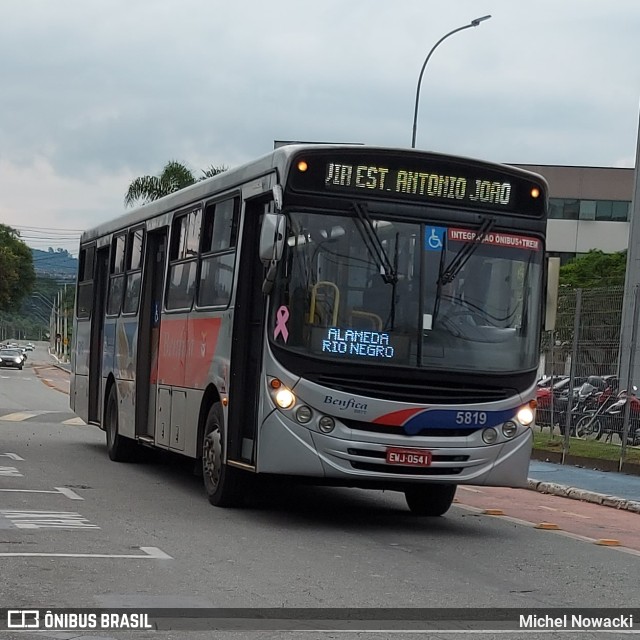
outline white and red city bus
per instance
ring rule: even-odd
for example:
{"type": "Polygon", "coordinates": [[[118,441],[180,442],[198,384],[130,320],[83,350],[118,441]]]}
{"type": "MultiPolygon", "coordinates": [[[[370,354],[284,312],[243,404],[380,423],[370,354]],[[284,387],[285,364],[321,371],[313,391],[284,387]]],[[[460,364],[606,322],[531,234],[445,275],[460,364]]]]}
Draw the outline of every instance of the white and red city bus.
{"type": "Polygon", "coordinates": [[[531,447],[543,301],[547,187],[542,177],[511,167],[422,151],[339,145],[289,145],[244,166],[217,175],[83,233],[81,237],[72,365],[71,407],[84,420],[105,430],[109,457],[115,461],[130,460],[141,445],[171,451],[200,461],[209,502],[222,507],[240,503],[257,474],[273,474],[337,485],[404,491],[410,510],[419,515],[440,515],[450,507],[457,484],[522,486],[526,483],[531,447]]]}

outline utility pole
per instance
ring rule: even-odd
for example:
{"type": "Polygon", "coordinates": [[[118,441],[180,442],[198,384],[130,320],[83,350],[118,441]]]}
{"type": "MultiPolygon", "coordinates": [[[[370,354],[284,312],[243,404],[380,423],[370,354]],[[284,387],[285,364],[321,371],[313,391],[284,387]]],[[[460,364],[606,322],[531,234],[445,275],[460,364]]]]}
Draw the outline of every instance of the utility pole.
{"type": "Polygon", "coordinates": [[[63,355],[64,353],[63,362],[69,362],[68,328],[68,321],[67,298],[66,294],[67,292],[67,286],[65,283],[64,288],[63,302],[64,320],[64,324],[62,336],[63,336],[63,355]]]}

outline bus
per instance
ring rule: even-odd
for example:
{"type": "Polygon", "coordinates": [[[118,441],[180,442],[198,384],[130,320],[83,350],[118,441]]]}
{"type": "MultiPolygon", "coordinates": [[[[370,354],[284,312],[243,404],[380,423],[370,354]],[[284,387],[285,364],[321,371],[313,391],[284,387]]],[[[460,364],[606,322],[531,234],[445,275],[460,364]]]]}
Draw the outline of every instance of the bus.
{"type": "Polygon", "coordinates": [[[241,505],[259,474],[334,486],[402,491],[412,514],[439,517],[451,507],[457,485],[526,486],[531,451],[536,383],[546,284],[545,247],[548,189],[543,177],[513,167],[429,152],[357,145],[295,144],[279,147],[265,156],[140,207],[83,233],[80,239],[70,398],[72,410],[83,420],[105,431],[108,456],[115,461],[131,461],[144,445],[192,458],[202,474],[208,500],[219,508],[241,505]]]}

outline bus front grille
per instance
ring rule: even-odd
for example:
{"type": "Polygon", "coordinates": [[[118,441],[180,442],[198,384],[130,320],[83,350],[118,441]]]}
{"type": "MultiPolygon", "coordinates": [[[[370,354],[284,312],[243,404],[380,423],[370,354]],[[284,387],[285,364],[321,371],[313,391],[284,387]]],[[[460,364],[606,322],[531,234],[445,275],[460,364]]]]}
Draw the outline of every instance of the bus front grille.
{"type": "Polygon", "coordinates": [[[351,461],[350,463],[353,468],[358,470],[398,475],[400,474],[407,475],[439,476],[440,475],[455,475],[459,474],[463,471],[463,467],[418,467],[380,464],[351,461]]]}
{"type": "MultiPolygon", "coordinates": [[[[399,435],[397,434],[406,435],[401,426],[395,425],[387,425],[367,422],[343,418],[339,418],[343,423],[352,430],[373,433],[377,433],[399,435]]],[[[412,433],[411,436],[432,437],[439,437],[453,438],[468,437],[477,432],[478,427],[468,428],[436,428],[428,427],[416,433],[412,433]]]]}
{"type": "Polygon", "coordinates": [[[322,374],[310,377],[313,382],[331,389],[346,393],[379,399],[402,402],[426,404],[467,404],[480,403],[503,400],[513,396],[517,393],[514,389],[478,386],[429,383],[416,382],[415,376],[406,376],[398,375],[394,372],[388,379],[370,378],[361,375],[353,376],[322,374]]]}

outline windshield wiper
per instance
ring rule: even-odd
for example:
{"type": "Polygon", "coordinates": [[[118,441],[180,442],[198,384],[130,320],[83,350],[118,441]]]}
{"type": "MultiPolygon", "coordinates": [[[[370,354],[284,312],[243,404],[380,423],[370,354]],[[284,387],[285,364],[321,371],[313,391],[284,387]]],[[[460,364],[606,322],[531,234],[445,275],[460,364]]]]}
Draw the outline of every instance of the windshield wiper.
{"type": "Polygon", "coordinates": [[[454,280],[467,262],[475,252],[481,244],[486,236],[495,225],[495,220],[490,218],[484,218],[480,227],[473,241],[464,245],[453,258],[449,265],[443,269],[438,279],[438,287],[448,284],[454,280]]]}
{"type": "Polygon", "coordinates": [[[439,312],[443,286],[453,281],[467,262],[472,256],[495,224],[495,220],[484,217],[473,241],[464,245],[457,253],[446,268],[444,266],[446,252],[442,250],[439,275],[437,281],[437,288],[434,302],[433,315],[434,324],[439,312]]]}
{"type": "Polygon", "coordinates": [[[374,224],[369,215],[366,205],[356,202],[351,204],[357,215],[357,222],[356,226],[360,232],[366,247],[377,266],[381,271],[382,279],[388,284],[396,284],[398,280],[397,272],[390,260],[384,247],[381,242],[376,230],[374,224]]]}

